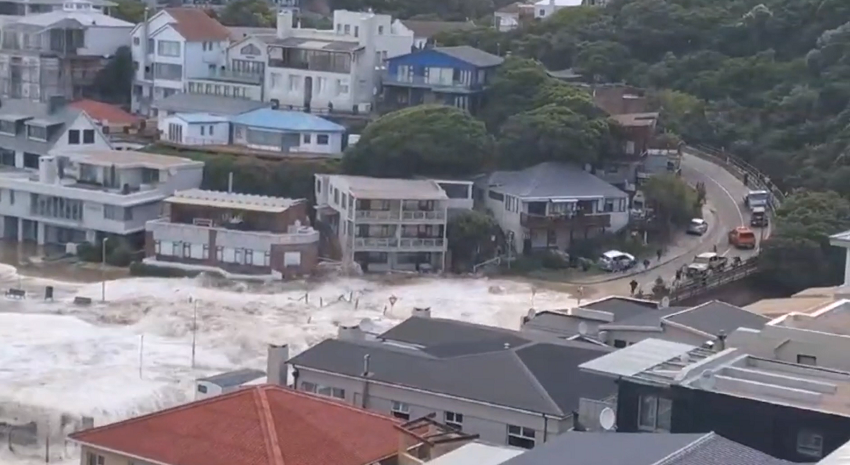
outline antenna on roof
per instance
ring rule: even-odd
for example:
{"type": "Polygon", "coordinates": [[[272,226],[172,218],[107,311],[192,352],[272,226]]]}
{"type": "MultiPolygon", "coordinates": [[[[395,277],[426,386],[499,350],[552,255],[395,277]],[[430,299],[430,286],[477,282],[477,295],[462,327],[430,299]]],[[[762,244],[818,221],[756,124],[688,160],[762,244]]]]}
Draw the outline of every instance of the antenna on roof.
{"type": "Polygon", "coordinates": [[[605,407],[599,414],[599,423],[602,429],[606,431],[610,431],[614,430],[615,426],[616,416],[615,412],[609,407],[605,407]]]}

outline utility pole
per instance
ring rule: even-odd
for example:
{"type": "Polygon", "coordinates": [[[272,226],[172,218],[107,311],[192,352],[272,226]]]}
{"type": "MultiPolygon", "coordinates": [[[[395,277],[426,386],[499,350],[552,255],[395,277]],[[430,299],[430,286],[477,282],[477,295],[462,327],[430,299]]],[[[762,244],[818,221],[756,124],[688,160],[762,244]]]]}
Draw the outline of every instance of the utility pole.
{"type": "Polygon", "coordinates": [[[101,264],[102,290],[102,302],[106,303],[105,302],[106,280],[106,246],[109,239],[108,237],[105,237],[102,242],[102,260],[101,264]]]}

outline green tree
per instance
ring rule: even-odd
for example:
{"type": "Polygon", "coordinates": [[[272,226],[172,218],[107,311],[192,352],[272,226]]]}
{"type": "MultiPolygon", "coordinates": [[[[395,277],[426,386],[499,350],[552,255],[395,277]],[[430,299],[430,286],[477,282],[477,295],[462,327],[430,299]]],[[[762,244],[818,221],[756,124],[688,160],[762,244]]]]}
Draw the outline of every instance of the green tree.
{"type": "Polygon", "coordinates": [[[850,202],[833,192],[801,192],[788,197],[776,214],[774,232],[766,242],[761,257],[768,279],[792,293],[809,287],[833,285],[842,282],[844,266],[844,254],[842,249],[829,246],[829,235],[850,229],[850,202]]]}
{"type": "Polygon", "coordinates": [[[665,174],[650,178],[642,188],[648,205],[654,208],[656,216],[662,221],[672,225],[683,226],[687,224],[695,217],[701,217],[697,192],[679,177],[672,174],[665,174]]]}
{"type": "Polygon", "coordinates": [[[130,99],[134,69],[131,50],[129,46],[123,46],[118,48],[115,54],[109,60],[104,68],[99,71],[94,80],[94,89],[99,99],[109,102],[119,104],[128,104],[130,99]]]}
{"type": "Polygon", "coordinates": [[[116,5],[111,10],[112,15],[119,19],[136,24],[144,21],[145,15],[145,9],[148,3],[136,0],[116,0],[116,5]]]}
{"type": "Polygon", "coordinates": [[[478,263],[494,256],[498,242],[492,239],[501,237],[501,231],[493,216],[477,211],[465,211],[450,218],[447,223],[447,237],[449,250],[456,270],[468,269],[478,263]]]}
{"type": "Polygon", "coordinates": [[[381,177],[410,177],[415,175],[432,176],[448,175],[459,176],[480,173],[489,163],[494,144],[484,125],[466,112],[454,107],[435,105],[423,105],[404,109],[384,115],[366,128],[357,144],[347,150],[343,160],[343,168],[346,173],[381,177]]]}
{"type": "Polygon", "coordinates": [[[551,81],[545,69],[538,63],[532,60],[515,58],[508,58],[500,67],[487,91],[488,98],[487,103],[481,111],[481,118],[486,122],[489,129],[494,132],[511,116],[534,108],[537,96],[543,86],[551,81]]]}
{"type": "Polygon", "coordinates": [[[566,107],[555,104],[550,104],[509,117],[500,129],[498,141],[500,165],[505,167],[520,168],[547,161],[561,161],[581,164],[597,162],[602,142],[608,135],[608,124],[606,120],[598,119],[590,119],[566,107]]]}
{"type": "Polygon", "coordinates": [[[270,8],[270,3],[263,0],[235,0],[226,4],[226,6],[220,13],[218,18],[221,23],[226,26],[255,27],[274,27],[276,20],[275,12],[270,8]]]}

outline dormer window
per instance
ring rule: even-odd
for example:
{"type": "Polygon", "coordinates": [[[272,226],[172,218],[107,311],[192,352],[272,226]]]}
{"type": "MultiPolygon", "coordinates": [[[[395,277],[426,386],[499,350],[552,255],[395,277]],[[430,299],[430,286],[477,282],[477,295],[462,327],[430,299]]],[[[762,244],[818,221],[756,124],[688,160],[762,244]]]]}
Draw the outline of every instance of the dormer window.
{"type": "Polygon", "coordinates": [[[16,135],[17,131],[17,123],[14,121],[8,121],[0,120],[0,133],[8,135],[16,135]]]}
{"type": "Polygon", "coordinates": [[[47,141],[47,128],[44,126],[31,125],[27,125],[27,136],[29,139],[41,141],[47,141]]]}

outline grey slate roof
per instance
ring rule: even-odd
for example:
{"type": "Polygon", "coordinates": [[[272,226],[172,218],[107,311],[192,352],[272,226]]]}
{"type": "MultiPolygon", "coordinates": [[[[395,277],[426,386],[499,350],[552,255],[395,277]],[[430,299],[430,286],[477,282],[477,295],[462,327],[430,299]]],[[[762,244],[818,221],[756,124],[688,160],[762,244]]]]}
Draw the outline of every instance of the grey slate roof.
{"type": "Polygon", "coordinates": [[[499,66],[504,62],[503,58],[470,46],[456,46],[454,47],[435,47],[434,50],[457,59],[482,68],[499,66]]]}
{"type": "Polygon", "coordinates": [[[208,113],[225,116],[231,116],[240,114],[261,108],[268,107],[268,103],[242,99],[211,95],[192,94],[184,93],[176,93],[163,99],[156,100],[153,105],[156,108],[161,111],[180,113],[208,113]]]}
{"type": "Polygon", "coordinates": [[[233,371],[222,373],[197,380],[211,383],[223,388],[239,386],[248,382],[253,381],[266,375],[265,371],[254,369],[242,369],[233,371]]]}
{"type": "Polygon", "coordinates": [[[499,171],[492,173],[487,181],[490,189],[504,194],[508,194],[522,198],[544,198],[586,196],[595,195],[610,198],[620,198],[627,197],[626,193],[597,177],[574,165],[556,162],[545,162],[520,171],[499,171]]]}
{"type": "Polygon", "coordinates": [[[50,113],[47,105],[23,100],[8,99],[3,101],[0,110],[0,119],[4,116],[24,119],[39,120],[43,123],[63,125],[49,132],[47,141],[43,142],[29,139],[26,134],[26,130],[19,130],[16,136],[7,135],[0,133],[0,147],[6,149],[34,153],[41,155],[45,155],[65,132],[65,126],[74,122],[83,111],[69,106],[63,106],[52,113],[50,113]]]}
{"type": "Polygon", "coordinates": [[[653,302],[614,296],[588,303],[580,307],[583,308],[611,313],[615,317],[615,321],[644,313],[648,311],[657,309],[658,304],[653,302]]]}
{"type": "Polygon", "coordinates": [[[600,399],[608,397],[617,390],[611,379],[579,371],[578,365],[610,352],[610,348],[585,343],[522,335],[518,332],[444,319],[412,317],[384,334],[376,341],[326,340],[289,360],[296,367],[311,368],[354,377],[362,376],[364,355],[370,354],[370,379],[383,382],[564,418],[577,408],[581,397],[600,399]]]}
{"type": "Polygon", "coordinates": [[[727,335],[738,328],[743,327],[754,329],[760,329],[770,320],[766,317],[720,301],[712,301],[665,317],[664,320],[680,324],[713,335],[717,335],[723,330],[727,335]]]}
{"type": "Polygon", "coordinates": [[[619,326],[628,326],[661,328],[661,321],[663,317],[689,309],[691,307],[667,307],[669,308],[657,309],[648,311],[637,314],[621,320],[616,320],[613,324],[619,326]]]}
{"type": "Polygon", "coordinates": [[[527,452],[502,463],[502,465],[700,465],[789,465],[792,463],[781,460],[726,439],[714,433],[684,434],[644,433],[601,433],[567,432],[551,438],[545,443],[527,452]]]}

